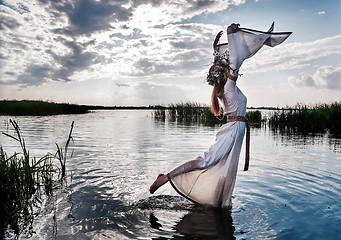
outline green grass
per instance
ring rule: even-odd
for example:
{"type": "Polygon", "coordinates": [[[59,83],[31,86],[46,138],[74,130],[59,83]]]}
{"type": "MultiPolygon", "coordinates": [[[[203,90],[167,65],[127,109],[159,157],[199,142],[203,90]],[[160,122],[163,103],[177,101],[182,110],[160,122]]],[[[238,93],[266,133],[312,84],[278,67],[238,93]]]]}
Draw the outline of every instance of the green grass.
{"type": "Polygon", "coordinates": [[[80,114],[88,112],[88,107],[86,106],[72,104],[60,103],[46,102],[42,101],[26,100],[21,101],[11,100],[2,100],[0,103],[0,114],[3,115],[45,115],[68,114],[80,114]]]}
{"type": "Polygon", "coordinates": [[[25,142],[20,129],[16,121],[10,120],[15,132],[14,136],[5,133],[4,134],[18,142],[21,147],[22,153],[15,153],[9,157],[3,149],[1,145],[0,150],[0,202],[1,206],[0,211],[0,225],[4,231],[8,225],[14,230],[16,234],[19,234],[23,228],[33,220],[34,212],[33,208],[40,202],[39,197],[41,194],[52,195],[56,182],[62,180],[65,176],[65,164],[68,146],[73,137],[71,137],[73,126],[73,121],[68,139],[64,148],[60,148],[57,143],[57,151],[55,155],[47,154],[39,159],[29,157],[29,152],[26,148],[25,142]],[[60,166],[55,164],[53,160],[58,160],[60,166]]]}

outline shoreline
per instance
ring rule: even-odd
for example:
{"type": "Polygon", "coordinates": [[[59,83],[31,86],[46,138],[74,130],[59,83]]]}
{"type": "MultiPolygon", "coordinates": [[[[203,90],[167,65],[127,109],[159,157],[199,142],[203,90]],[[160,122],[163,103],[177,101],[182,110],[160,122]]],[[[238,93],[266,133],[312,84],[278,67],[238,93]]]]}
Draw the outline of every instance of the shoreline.
{"type": "MultiPolygon", "coordinates": [[[[173,109],[171,108],[175,107],[171,105],[167,106],[160,105],[138,106],[110,106],[88,105],[82,105],[66,103],[58,103],[45,101],[35,100],[0,100],[0,115],[21,116],[43,116],[65,114],[83,114],[88,113],[92,110],[163,110],[173,109]]],[[[282,108],[266,107],[250,107],[246,109],[255,110],[279,110],[282,108]]],[[[201,105],[194,106],[198,108],[203,108],[208,107],[203,104],[201,105]]]]}
{"type": "MultiPolygon", "coordinates": [[[[222,114],[218,118],[212,114],[208,105],[191,102],[172,104],[165,106],[160,105],[138,106],[103,106],[81,105],[28,100],[16,101],[0,100],[0,115],[17,116],[49,116],[65,114],[83,114],[88,113],[92,110],[155,110],[153,115],[157,119],[165,119],[167,115],[172,119],[176,119],[187,123],[200,122],[208,124],[215,124],[227,122],[222,114]]],[[[313,105],[297,104],[291,107],[280,108],[266,107],[249,107],[246,116],[249,120],[249,123],[260,126],[264,124],[269,125],[272,129],[277,129],[281,131],[286,130],[290,132],[325,132],[329,130],[332,134],[341,135],[341,102],[336,101],[330,104],[325,103],[313,105]],[[262,116],[260,110],[268,110],[273,112],[268,116],[262,116]]]]}

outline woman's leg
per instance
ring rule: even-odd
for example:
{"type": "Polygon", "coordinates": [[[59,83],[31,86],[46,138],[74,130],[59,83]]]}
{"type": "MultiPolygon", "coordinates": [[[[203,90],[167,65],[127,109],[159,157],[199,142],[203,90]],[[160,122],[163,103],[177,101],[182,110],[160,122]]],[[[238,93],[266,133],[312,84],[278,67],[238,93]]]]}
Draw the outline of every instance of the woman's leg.
{"type": "Polygon", "coordinates": [[[202,157],[198,157],[194,160],[192,160],[185,163],[176,168],[167,174],[169,178],[173,178],[181,174],[191,171],[199,169],[202,169],[203,163],[203,159],[202,157]]]}
{"type": "Polygon", "coordinates": [[[149,190],[152,195],[157,189],[163,185],[168,182],[169,179],[168,179],[167,175],[163,174],[159,174],[157,178],[152,185],[151,185],[149,190]]]}
{"type": "Polygon", "coordinates": [[[202,167],[203,160],[202,157],[198,157],[197,159],[190,161],[187,162],[181,165],[170,172],[167,175],[163,174],[159,174],[157,178],[152,185],[151,185],[149,190],[152,195],[159,187],[160,187],[169,181],[170,178],[173,178],[179,175],[193,170],[199,169],[203,168],[202,167]]]}

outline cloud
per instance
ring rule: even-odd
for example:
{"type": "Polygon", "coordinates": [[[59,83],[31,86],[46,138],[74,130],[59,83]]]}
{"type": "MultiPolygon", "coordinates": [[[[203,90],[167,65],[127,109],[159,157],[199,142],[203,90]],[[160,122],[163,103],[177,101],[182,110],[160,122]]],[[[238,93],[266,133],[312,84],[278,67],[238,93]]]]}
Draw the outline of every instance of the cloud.
{"type": "Polygon", "coordinates": [[[21,25],[15,18],[2,14],[1,13],[0,24],[0,30],[9,29],[9,30],[13,30],[21,26],[21,25]]]}
{"type": "Polygon", "coordinates": [[[50,12],[52,16],[58,20],[66,15],[69,25],[64,28],[56,28],[54,32],[74,36],[85,35],[100,31],[111,29],[111,23],[125,21],[129,20],[132,15],[131,9],[122,7],[122,4],[128,4],[130,1],[112,1],[106,0],[102,1],[88,0],[77,0],[73,1],[50,1],[46,6],[46,10],[50,12]]]}
{"type": "Polygon", "coordinates": [[[246,60],[244,63],[245,67],[243,70],[248,73],[257,72],[265,72],[271,70],[288,70],[299,69],[303,67],[308,66],[310,61],[335,54],[341,54],[341,35],[320,39],[315,41],[299,43],[283,43],[283,44],[270,49],[263,46],[263,51],[258,53],[250,60],[246,60]]]}
{"type": "Polygon", "coordinates": [[[163,62],[161,61],[158,62],[157,60],[145,58],[140,58],[132,65],[135,67],[135,71],[133,71],[131,75],[136,76],[141,76],[159,74],[172,72],[173,69],[174,71],[175,66],[170,63],[166,61],[163,62]]]}
{"type": "Polygon", "coordinates": [[[97,71],[96,76],[100,75],[99,69],[110,68],[111,74],[122,74],[134,76],[139,76],[161,74],[172,74],[176,71],[184,72],[186,67],[190,67],[186,72],[191,72],[195,67],[200,68],[198,64],[204,62],[202,58],[198,59],[202,54],[198,48],[206,48],[211,26],[204,24],[182,24],[181,20],[188,19],[201,14],[224,10],[231,4],[238,5],[244,1],[207,1],[197,0],[191,1],[165,0],[161,1],[149,0],[136,1],[124,0],[115,1],[107,0],[63,0],[59,1],[45,0],[38,0],[37,4],[29,2],[24,6],[16,3],[6,4],[0,3],[0,29],[4,38],[0,40],[0,46],[3,50],[0,55],[2,72],[12,72],[12,75],[4,74],[5,78],[1,81],[10,84],[38,85],[48,81],[71,81],[76,79],[74,74],[84,71],[90,72],[97,71]],[[187,61],[194,48],[199,53],[191,55],[191,59],[187,61]],[[124,69],[123,65],[131,66],[124,69]],[[34,81],[34,77],[40,78],[34,81]]]}
{"type": "MultiPolygon", "coordinates": [[[[1,52],[0,55],[0,60],[4,60],[7,59],[1,52]]],[[[0,48],[1,46],[1,41],[0,43],[0,48]]]]}
{"type": "Polygon", "coordinates": [[[203,47],[207,47],[207,44],[203,42],[196,40],[190,39],[192,38],[186,38],[186,37],[179,40],[171,41],[170,42],[171,46],[172,46],[177,49],[198,49],[203,47]]]}
{"type": "Polygon", "coordinates": [[[175,84],[165,84],[157,83],[147,80],[149,81],[132,82],[128,84],[124,83],[113,83],[112,94],[113,102],[120,102],[121,105],[146,105],[167,104],[184,101],[188,100],[187,96],[190,91],[187,91],[183,86],[175,84]]]}
{"type": "Polygon", "coordinates": [[[298,87],[308,87],[321,88],[335,90],[341,90],[341,67],[337,67],[327,66],[326,65],[318,68],[314,75],[310,76],[302,72],[296,76],[290,76],[288,79],[289,83],[293,86],[298,87]]]}
{"type": "Polygon", "coordinates": [[[327,13],[324,11],[320,11],[319,10],[318,15],[323,15],[327,13]]]}
{"type": "Polygon", "coordinates": [[[314,79],[306,74],[302,72],[295,76],[290,76],[288,79],[289,83],[293,86],[298,87],[313,87],[314,85],[314,79]]]}
{"type": "Polygon", "coordinates": [[[20,84],[23,86],[38,86],[48,81],[64,81],[66,82],[71,81],[70,77],[76,72],[82,71],[85,69],[89,70],[92,65],[100,61],[101,57],[97,53],[84,51],[83,47],[89,43],[84,44],[80,44],[75,42],[64,40],[64,44],[72,51],[70,53],[60,56],[50,49],[45,51],[54,58],[53,64],[46,63],[41,65],[34,63],[28,64],[28,65],[22,74],[19,75],[16,81],[9,82],[6,84],[20,84]]]}
{"type": "Polygon", "coordinates": [[[40,85],[49,79],[52,69],[48,64],[41,65],[37,65],[33,64],[28,67],[27,68],[23,74],[19,75],[17,81],[14,83],[17,83],[27,85],[36,86],[40,85]]]}
{"type": "Polygon", "coordinates": [[[132,92],[132,95],[140,102],[144,104],[161,104],[159,103],[165,104],[170,103],[179,102],[180,97],[185,98],[183,97],[187,95],[185,91],[180,87],[173,85],[166,85],[158,84],[147,82],[139,82],[132,92]]]}
{"type": "Polygon", "coordinates": [[[1,5],[5,6],[16,12],[20,14],[22,14],[30,12],[29,8],[23,4],[21,3],[10,4],[3,1],[1,1],[0,4],[1,5]]]}
{"type": "MultiPolygon", "coordinates": [[[[207,50],[207,48],[203,49],[199,49],[195,48],[196,43],[191,47],[185,44],[186,47],[177,46],[177,48],[163,52],[159,52],[159,55],[155,56],[142,57],[135,60],[135,61],[130,68],[126,73],[127,75],[136,76],[149,76],[156,75],[160,77],[165,76],[187,76],[192,75],[190,76],[201,74],[202,70],[207,68],[210,60],[211,51],[207,50]]],[[[168,42],[170,46],[174,45],[172,43],[168,42]]]]}
{"type": "Polygon", "coordinates": [[[90,35],[97,32],[113,29],[119,27],[127,29],[137,27],[128,23],[128,21],[139,22],[142,20],[145,26],[155,25],[161,23],[166,24],[179,21],[181,19],[187,19],[203,13],[215,12],[219,10],[226,9],[230,4],[237,5],[242,4],[246,1],[226,1],[222,0],[218,1],[205,1],[201,0],[185,1],[171,0],[173,1],[163,0],[158,1],[152,0],[146,0],[142,1],[138,0],[133,1],[127,0],[121,0],[117,1],[105,0],[100,1],[92,0],[75,0],[53,1],[41,0],[40,2],[55,20],[57,22],[63,21],[64,16],[67,18],[68,26],[54,29],[54,33],[69,35],[74,37],[82,35],[90,35]]]}
{"type": "Polygon", "coordinates": [[[87,45],[92,43],[81,44],[71,41],[64,40],[64,45],[68,47],[71,51],[70,53],[61,56],[56,54],[51,50],[49,50],[50,54],[53,56],[54,60],[58,63],[60,67],[55,70],[51,77],[56,80],[61,79],[67,81],[71,80],[68,78],[73,75],[75,72],[82,71],[89,68],[94,64],[99,62],[100,57],[97,53],[93,52],[89,52],[84,50],[87,45]]]}

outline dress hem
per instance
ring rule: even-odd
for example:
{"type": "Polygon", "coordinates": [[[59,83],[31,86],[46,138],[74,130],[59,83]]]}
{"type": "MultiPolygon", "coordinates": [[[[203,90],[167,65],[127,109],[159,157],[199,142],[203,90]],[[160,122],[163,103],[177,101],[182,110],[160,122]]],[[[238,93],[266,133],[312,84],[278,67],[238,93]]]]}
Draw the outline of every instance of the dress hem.
{"type": "MultiPolygon", "coordinates": [[[[178,190],[176,186],[174,184],[170,178],[169,181],[171,185],[178,194],[190,201],[196,204],[204,206],[216,207],[220,208],[218,207],[221,207],[221,204],[218,206],[209,205],[205,204],[201,204],[187,196],[178,190]]],[[[231,209],[233,207],[231,206],[225,206],[227,207],[223,207],[226,208],[231,209]]]]}
{"type": "Polygon", "coordinates": [[[170,178],[169,181],[171,185],[178,194],[187,199],[196,204],[201,204],[192,199],[187,196],[178,190],[176,186],[174,184],[170,178]]]}

